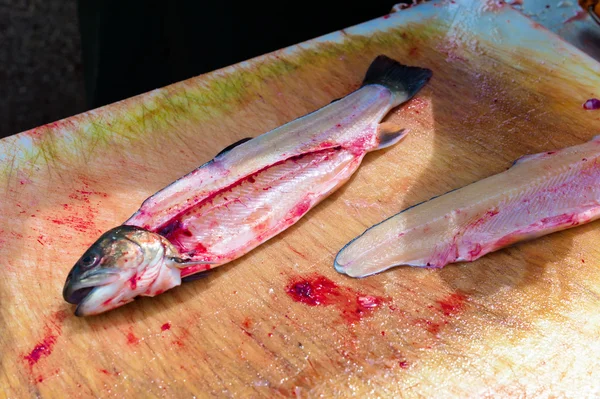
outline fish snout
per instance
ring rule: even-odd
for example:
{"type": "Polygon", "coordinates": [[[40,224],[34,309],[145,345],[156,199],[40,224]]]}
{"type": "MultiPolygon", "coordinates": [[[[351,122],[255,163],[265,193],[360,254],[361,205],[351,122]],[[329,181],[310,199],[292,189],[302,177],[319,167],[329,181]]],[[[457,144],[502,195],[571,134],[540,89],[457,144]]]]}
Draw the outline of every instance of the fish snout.
{"type": "Polygon", "coordinates": [[[63,297],[66,302],[77,305],[81,303],[91,292],[91,291],[97,287],[109,284],[119,279],[119,274],[113,270],[104,269],[83,271],[79,266],[74,266],[67,276],[63,290],[63,297]]]}

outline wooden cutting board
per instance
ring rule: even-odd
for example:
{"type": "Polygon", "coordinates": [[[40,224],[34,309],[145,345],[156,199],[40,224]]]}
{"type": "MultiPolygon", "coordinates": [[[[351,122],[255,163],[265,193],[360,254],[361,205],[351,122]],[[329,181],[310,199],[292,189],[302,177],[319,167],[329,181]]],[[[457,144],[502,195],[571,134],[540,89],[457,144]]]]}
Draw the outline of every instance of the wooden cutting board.
{"type": "Polygon", "coordinates": [[[0,361],[0,392],[2,397],[318,397],[590,397],[600,395],[600,259],[598,223],[592,223],[499,251],[472,263],[447,266],[439,271],[400,267],[366,279],[353,279],[336,273],[331,263],[338,250],[365,228],[409,206],[504,170],[521,155],[582,143],[600,132],[600,111],[585,111],[581,103],[598,94],[600,65],[509,7],[475,1],[426,3],[312,41],[1,140],[0,145],[0,361]],[[324,105],[358,87],[371,60],[381,52],[406,63],[432,68],[435,76],[415,100],[391,113],[389,119],[410,129],[408,137],[397,146],[368,154],[355,177],[291,228],[235,262],[217,269],[208,277],[95,317],[78,319],[60,294],[66,275],[83,251],[104,231],[127,220],[146,197],[214,156],[219,150],[242,137],[255,136],[324,105]]]}

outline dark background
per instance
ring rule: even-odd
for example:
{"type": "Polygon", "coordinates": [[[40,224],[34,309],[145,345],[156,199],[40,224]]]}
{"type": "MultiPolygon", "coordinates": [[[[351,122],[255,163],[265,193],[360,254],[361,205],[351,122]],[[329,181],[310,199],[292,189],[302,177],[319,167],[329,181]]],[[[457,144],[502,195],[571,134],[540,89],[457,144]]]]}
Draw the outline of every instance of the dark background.
{"type": "Polygon", "coordinates": [[[0,137],[13,134],[232,64],[387,14],[394,4],[409,1],[327,1],[311,4],[304,2],[283,2],[275,3],[210,1],[99,0],[0,0],[0,137]]]}

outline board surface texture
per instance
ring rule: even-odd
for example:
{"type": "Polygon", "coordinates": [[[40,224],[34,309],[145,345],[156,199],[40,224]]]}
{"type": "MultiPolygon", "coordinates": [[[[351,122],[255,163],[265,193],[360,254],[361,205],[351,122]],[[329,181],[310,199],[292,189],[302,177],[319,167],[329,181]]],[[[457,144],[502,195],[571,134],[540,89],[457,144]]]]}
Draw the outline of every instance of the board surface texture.
{"type": "Polygon", "coordinates": [[[189,397],[589,397],[600,396],[600,259],[598,221],[493,253],[477,261],[433,270],[402,267],[365,279],[350,279],[333,270],[333,257],[344,244],[371,225],[411,205],[507,169],[520,156],[582,143],[600,132],[600,111],[585,111],[581,104],[600,93],[600,66],[594,60],[510,8],[490,2],[425,3],[303,44],[0,140],[0,397],[78,398],[189,397]],[[148,196],[213,157],[224,147],[244,137],[255,136],[320,107],[357,89],[371,60],[383,53],[404,63],[432,68],[434,77],[412,102],[393,110],[387,119],[411,130],[397,146],[368,154],[351,180],[292,227],[240,259],[215,270],[206,278],[185,284],[155,298],[145,298],[97,317],[77,318],[60,294],[67,274],[84,250],[103,232],[127,220],[148,196]]]}

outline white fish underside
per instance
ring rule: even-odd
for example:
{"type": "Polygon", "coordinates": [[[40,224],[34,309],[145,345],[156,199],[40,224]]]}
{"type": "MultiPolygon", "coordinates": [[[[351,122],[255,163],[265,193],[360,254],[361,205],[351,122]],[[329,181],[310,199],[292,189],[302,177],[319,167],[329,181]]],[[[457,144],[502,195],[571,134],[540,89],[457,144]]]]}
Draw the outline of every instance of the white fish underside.
{"type": "Polygon", "coordinates": [[[336,270],[354,277],[362,277],[383,271],[395,266],[404,265],[423,267],[442,267],[450,263],[475,260],[491,252],[523,240],[534,238],[597,219],[600,215],[600,138],[595,138],[587,143],[554,151],[522,157],[508,170],[410,208],[374,226],[352,241],[340,251],[336,259],[336,270]]]}

